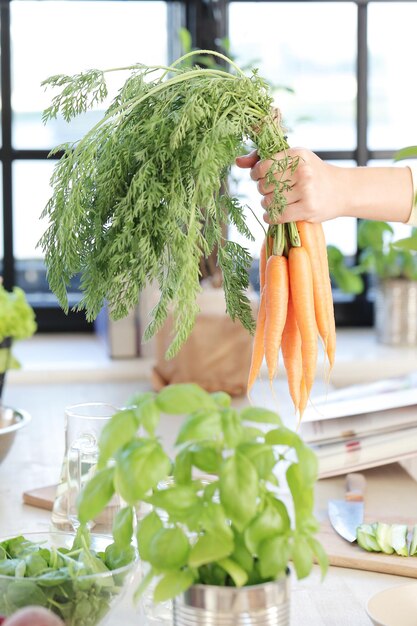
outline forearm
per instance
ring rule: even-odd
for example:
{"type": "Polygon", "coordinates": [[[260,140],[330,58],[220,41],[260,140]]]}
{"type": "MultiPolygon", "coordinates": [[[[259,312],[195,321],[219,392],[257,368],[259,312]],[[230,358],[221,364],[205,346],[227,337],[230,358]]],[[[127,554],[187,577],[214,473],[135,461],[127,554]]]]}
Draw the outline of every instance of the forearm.
{"type": "Polygon", "coordinates": [[[400,222],[406,223],[410,217],[413,201],[413,181],[410,169],[406,167],[359,167],[355,168],[339,168],[339,174],[342,189],[344,189],[343,197],[344,207],[342,214],[349,216],[373,220],[400,222]]]}

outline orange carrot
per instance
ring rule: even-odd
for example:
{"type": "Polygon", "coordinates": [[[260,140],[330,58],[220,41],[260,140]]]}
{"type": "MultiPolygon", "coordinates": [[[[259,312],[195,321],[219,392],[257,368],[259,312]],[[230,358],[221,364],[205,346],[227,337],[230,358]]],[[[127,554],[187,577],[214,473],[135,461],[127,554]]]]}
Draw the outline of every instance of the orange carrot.
{"type": "Polygon", "coordinates": [[[326,284],[323,278],[324,271],[322,258],[323,254],[317,235],[316,225],[305,221],[298,221],[297,228],[300,236],[301,244],[308,252],[310,260],[313,278],[313,286],[315,314],[318,330],[324,344],[325,351],[327,350],[327,346],[330,330],[329,312],[328,308],[326,284]]]}
{"type": "Polygon", "coordinates": [[[322,270],[322,281],[325,289],[325,293],[327,310],[327,315],[329,323],[329,332],[326,345],[326,350],[331,371],[334,364],[336,345],[336,333],[334,313],[333,301],[328,262],[327,249],[322,225],[316,222],[313,226],[316,232],[316,238],[318,242],[318,252],[320,255],[322,270]]]}
{"type": "Polygon", "coordinates": [[[308,399],[308,395],[306,385],[304,379],[301,382],[300,394],[299,413],[299,423],[301,420],[304,412],[307,405],[308,399]]]}
{"type": "Polygon", "coordinates": [[[265,296],[264,292],[265,280],[265,274],[268,250],[266,245],[267,239],[266,237],[262,244],[260,253],[259,264],[260,299],[254,339],[253,341],[252,354],[247,386],[247,395],[249,395],[252,387],[258,377],[264,356],[264,339],[265,317],[265,296]]]}
{"type": "Polygon", "coordinates": [[[265,294],[265,305],[266,313],[264,343],[265,356],[268,369],[269,379],[271,383],[276,371],[280,345],[287,314],[289,291],[288,263],[286,257],[278,255],[273,255],[268,258],[266,269],[265,294]]]}
{"type": "Polygon", "coordinates": [[[282,338],[281,348],[284,363],[287,373],[289,391],[295,407],[296,412],[299,408],[300,402],[301,384],[303,372],[301,354],[301,338],[297,323],[293,306],[291,292],[288,302],[287,316],[282,338]]]}
{"type": "Polygon", "coordinates": [[[265,319],[266,318],[265,311],[265,289],[262,290],[257,319],[255,333],[252,350],[251,362],[247,386],[247,394],[248,396],[259,374],[264,356],[264,341],[265,319]]]}
{"type": "Polygon", "coordinates": [[[303,373],[308,397],[314,381],[317,361],[318,348],[317,347],[317,326],[315,316],[312,271],[309,256],[305,248],[301,246],[290,248],[288,258],[289,266],[290,286],[295,314],[301,337],[301,348],[303,373]]]}

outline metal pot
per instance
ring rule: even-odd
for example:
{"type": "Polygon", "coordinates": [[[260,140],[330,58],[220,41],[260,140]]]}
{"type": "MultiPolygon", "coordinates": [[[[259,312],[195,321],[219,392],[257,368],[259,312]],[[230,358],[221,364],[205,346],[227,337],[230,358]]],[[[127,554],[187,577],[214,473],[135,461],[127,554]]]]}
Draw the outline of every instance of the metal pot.
{"type": "Polygon", "coordinates": [[[380,342],[388,345],[407,346],[412,346],[417,345],[417,282],[405,279],[387,279],[379,283],[376,288],[375,311],[374,318],[377,337],[380,342]]]}
{"type": "Polygon", "coordinates": [[[0,405],[0,464],[4,460],[13,444],[14,439],[18,430],[28,424],[31,418],[31,416],[25,411],[11,408],[0,405]]]}
{"type": "MultiPolygon", "coordinates": [[[[8,361],[10,357],[10,350],[12,343],[12,338],[10,337],[5,337],[0,343],[0,350],[4,349],[9,351],[9,353],[6,357],[6,365],[8,364],[8,361]]],[[[0,373],[0,400],[1,402],[2,395],[7,369],[7,367],[6,367],[6,371],[0,373]]]]}
{"type": "Polygon", "coordinates": [[[289,626],[290,602],[290,579],[288,571],[286,578],[258,585],[237,588],[233,587],[221,587],[206,585],[195,585],[173,600],[173,626],[289,626]]]}

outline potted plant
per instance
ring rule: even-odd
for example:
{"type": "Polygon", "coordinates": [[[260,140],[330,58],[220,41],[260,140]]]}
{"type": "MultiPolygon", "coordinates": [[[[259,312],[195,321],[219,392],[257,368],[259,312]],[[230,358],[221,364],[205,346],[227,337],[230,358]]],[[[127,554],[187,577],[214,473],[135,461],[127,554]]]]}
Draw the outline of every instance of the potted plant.
{"type": "Polygon", "coordinates": [[[305,445],[297,434],[284,426],[276,413],[263,408],[245,407],[239,411],[231,406],[231,397],[223,392],[209,393],[193,383],[167,386],[157,394],[146,392],[132,398],[128,407],[116,413],[103,431],[99,444],[100,453],[97,471],[84,488],[79,500],[79,520],[84,525],[99,513],[114,494],[118,493],[127,504],[116,517],[113,529],[115,543],[122,551],[128,549],[132,541],[134,509],[140,512],[136,535],[140,557],[149,566],[137,592],[139,597],[152,582],[154,588],[153,597],[156,604],[173,598],[173,619],[175,624],[198,624],[203,616],[212,623],[243,624],[250,612],[252,624],[289,625],[289,563],[291,559],[297,578],[309,575],[315,558],[319,562],[324,576],[327,566],[327,558],[320,543],[314,537],[318,524],[313,514],[314,486],[317,475],[317,460],[312,450],[305,445]],[[186,414],[176,440],[176,453],[172,459],[156,434],[161,414],[186,414]]]}
{"type": "Polygon", "coordinates": [[[12,346],[14,341],[31,337],[36,330],[36,325],[34,311],[27,301],[24,291],[18,287],[14,287],[12,292],[8,292],[0,283],[0,403],[1,401],[2,391],[7,370],[19,368],[20,364],[12,352],[12,346]]]}
{"type": "Polygon", "coordinates": [[[368,274],[375,277],[375,297],[374,320],[378,340],[383,343],[393,345],[417,345],[417,322],[415,314],[417,303],[417,234],[415,230],[410,237],[395,241],[393,228],[389,223],[364,220],[358,226],[359,263],[352,268],[347,268],[342,253],[333,246],[328,246],[330,271],[337,285],[346,293],[362,293],[364,286],[361,274],[368,274]]]}

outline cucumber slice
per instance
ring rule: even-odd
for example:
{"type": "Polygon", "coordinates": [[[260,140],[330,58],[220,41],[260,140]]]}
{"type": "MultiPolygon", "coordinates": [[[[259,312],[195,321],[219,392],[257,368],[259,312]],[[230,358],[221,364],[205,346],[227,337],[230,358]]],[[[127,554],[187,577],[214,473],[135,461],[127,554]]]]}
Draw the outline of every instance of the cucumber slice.
{"type": "Polygon", "coordinates": [[[391,526],[390,524],[378,522],[376,529],[376,539],[382,552],[387,554],[391,554],[395,551],[391,544],[391,526]]]}
{"type": "Polygon", "coordinates": [[[416,556],[417,554],[417,525],[414,525],[412,533],[412,536],[410,548],[409,552],[410,556],[416,556]]]}
{"type": "Polygon", "coordinates": [[[364,549],[368,551],[373,551],[380,552],[381,548],[376,540],[375,533],[375,528],[373,528],[374,525],[365,524],[361,524],[357,529],[357,541],[359,546],[364,549]]]}
{"type": "Polygon", "coordinates": [[[403,524],[391,524],[391,545],[397,554],[403,556],[408,556],[407,534],[408,530],[407,526],[403,524]]]}

